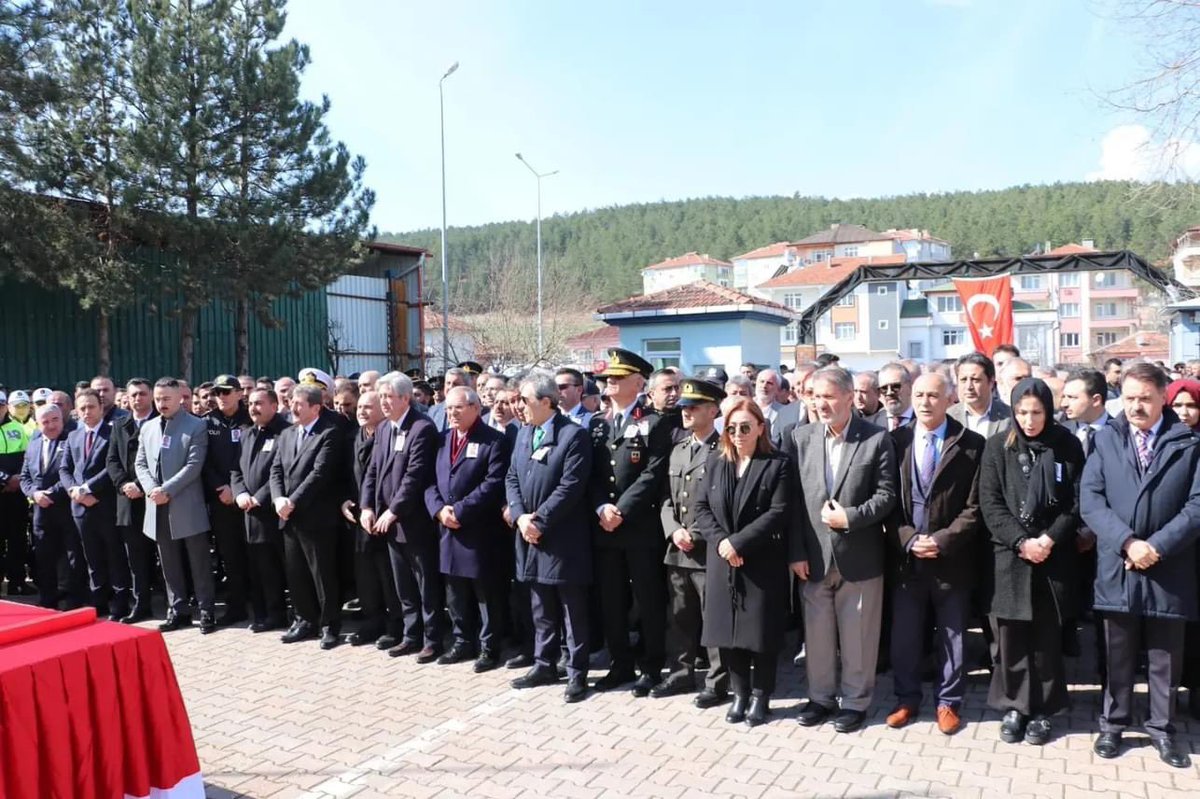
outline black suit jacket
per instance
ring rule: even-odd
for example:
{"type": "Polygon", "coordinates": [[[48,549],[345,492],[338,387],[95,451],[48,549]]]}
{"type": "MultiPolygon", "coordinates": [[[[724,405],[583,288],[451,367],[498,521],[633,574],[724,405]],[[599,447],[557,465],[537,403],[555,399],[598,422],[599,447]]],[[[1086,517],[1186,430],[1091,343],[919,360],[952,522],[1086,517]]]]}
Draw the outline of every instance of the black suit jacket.
{"type": "Polygon", "coordinates": [[[240,440],[238,461],[230,472],[229,485],[235,497],[243,493],[250,494],[260,505],[245,513],[247,542],[251,544],[273,543],[279,540],[279,521],[273,506],[271,492],[271,470],[279,449],[281,434],[288,428],[288,424],[277,414],[266,427],[261,430],[256,424],[246,429],[240,440]]]}
{"type": "MultiPolygon", "coordinates": [[[[138,505],[144,512],[145,498],[130,501],[121,491],[121,486],[131,482],[138,483],[134,466],[139,443],[139,428],[133,417],[129,415],[115,419],[112,426],[106,464],[106,468],[116,490],[116,524],[120,526],[128,526],[140,524],[141,515],[135,512],[138,505]]],[[[153,410],[146,423],[158,417],[158,413],[153,410]]]]}
{"type": "Polygon", "coordinates": [[[340,523],[340,499],[343,493],[341,483],[342,456],[344,452],[343,435],[335,424],[322,413],[314,424],[310,435],[297,447],[304,428],[295,423],[281,433],[275,445],[276,452],[271,467],[270,487],[272,500],[287,496],[296,507],[288,521],[280,521],[280,528],[319,534],[333,534],[340,523]]]}
{"type": "Polygon", "coordinates": [[[597,545],[603,547],[665,549],[660,516],[660,507],[672,443],[672,426],[646,404],[638,404],[631,412],[626,423],[615,422],[606,416],[596,415],[590,422],[589,433],[593,451],[593,462],[589,487],[589,499],[597,545]],[[614,504],[620,511],[624,521],[615,531],[607,532],[600,528],[596,509],[605,504],[614,504]]]}
{"type": "Polygon", "coordinates": [[[436,527],[425,506],[425,490],[434,480],[435,458],[440,438],[429,418],[411,408],[401,422],[400,434],[396,433],[391,420],[385,420],[376,431],[376,441],[363,482],[360,500],[361,507],[373,509],[378,516],[389,509],[398,517],[393,531],[398,542],[431,545],[437,541],[436,527]]]}

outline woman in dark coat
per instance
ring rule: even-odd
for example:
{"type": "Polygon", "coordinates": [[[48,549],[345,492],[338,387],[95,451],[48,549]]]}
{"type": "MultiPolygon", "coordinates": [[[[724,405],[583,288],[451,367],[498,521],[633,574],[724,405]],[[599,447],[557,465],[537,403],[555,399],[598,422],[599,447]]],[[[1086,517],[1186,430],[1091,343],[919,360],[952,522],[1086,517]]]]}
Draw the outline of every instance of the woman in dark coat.
{"type": "Polygon", "coordinates": [[[703,615],[703,646],[721,648],[721,660],[727,667],[735,699],[725,718],[730,724],[745,721],[749,727],[764,723],[769,712],[769,700],[775,686],[777,660],[787,618],[789,587],[786,534],[791,475],[788,458],[772,450],[767,424],[757,404],[743,398],[728,408],[719,448],[709,461],[707,489],[696,502],[694,525],[710,546],[706,569],[706,600],[703,615]]]}
{"type": "Polygon", "coordinates": [[[1005,742],[1047,743],[1051,732],[1049,717],[1067,707],[1067,689],[1062,647],[1063,610],[1069,603],[1077,556],[1073,539],[1078,529],[1078,483],[1085,459],[1080,441],[1053,419],[1054,405],[1051,389],[1042,380],[1029,378],[1019,382],[1012,392],[1013,428],[990,438],[985,448],[980,473],[980,502],[984,520],[992,538],[995,576],[990,605],[1001,661],[993,673],[988,704],[1004,713],[1000,735],[1005,742]]]}
{"type": "MultiPolygon", "coordinates": [[[[1184,658],[1181,684],[1188,688],[1188,712],[1194,718],[1200,721],[1200,622],[1189,621],[1186,628],[1184,658]]],[[[1170,383],[1167,388],[1167,403],[1184,424],[1188,425],[1194,433],[1200,434],[1200,381],[1192,379],[1179,379],[1170,383]]],[[[1200,583],[1200,549],[1197,553],[1197,583],[1200,583]]]]}

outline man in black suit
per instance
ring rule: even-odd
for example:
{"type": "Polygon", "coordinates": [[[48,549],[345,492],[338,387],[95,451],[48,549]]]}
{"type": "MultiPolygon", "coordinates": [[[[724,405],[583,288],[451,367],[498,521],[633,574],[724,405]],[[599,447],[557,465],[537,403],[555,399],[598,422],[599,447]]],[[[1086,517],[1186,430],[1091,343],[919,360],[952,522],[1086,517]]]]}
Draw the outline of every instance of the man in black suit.
{"type": "Polygon", "coordinates": [[[590,420],[589,434],[594,451],[589,493],[595,515],[596,567],[604,635],[611,659],[609,673],[595,683],[598,690],[609,690],[634,681],[634,696],[645,697],[661,680],[665,661],[666,605],[664,554],[665,546],[659,515],[662,492],[671,445],[671,427],[638,398],[653,367],[636,353],[616,348],[608,350],[608,367],[600,376],[604,377],[611,410],[590,420]],[[634,672],[634,653],[629,642],[630,586],[638,607],[641,634],[640,677],[634,672]]]}
{"type": "Polygon", "coordinates": [[[363,529],[375,535],[386,537],[392,573],[404,616],[403,641],[388,652],[395,657],[416,653],[418,663],[432,663],[441,656],[443,649],[445,595],[439,567],[437,529],[424,504],[425,489],[433,481],[438,435],[428,417],[411,407],[412,383],[410,378],[400,372],[392,372],[380,378],[376,385],[386,420],[381,425],[363,484],[360,501],[362,512],[360,521],[363,529]]]}
{"type": "Polygon", "coordinates": [[[946,415],[952,400],[952,387],[946,375],[936,372],[919,376],[913,386],[914,423],[897,429],[892,434],[899,466],[899,500],[885,528],[892,553],[891,565],[895,572],[892,590],[891,659],[898,705],[887,718],[888,727],[901,728],[916,719],[921,702],[921,645],[928,624],[927,609],[932,605],[937,631],[936,647],[940,671],[937,692],[937,727],[944,735],[954,734],[960,727],[961,707],[965,692],[963,640],[970,603],[970,588],[973,583],[976,541],[982,529],[978,495],[978,473],[985,440],[946,415]]]}
{"type": "Polygon", "coordinates": [[[236,506],[244,515],[242,531],[246,545],[249,589],[253,619],[249,629],[256,633],[287,627],[287,610],[284,596],[285,578],[283,537],[271,497],[270,479],[273,463],[278,454],[279,440],[289,424],[278,414],[278,398],[273,389],[262,388],[251,391],[248,412],[252,423],[239,441],[239,457],[228,478],[236,506]]]}
{"type": "Polygon", "coordinates": [[[237,378],[232,375],[218,375],[210,392],[217,407],[204,416],[208,437],[208,446],[203,474],[204,488],[217,551],[224,569],[226,610],[217,620],[218,626],[229,626],[245,621],[249,578],[249,572],[244,512],[235,504],[235,493],[230,483],[231,473],[237,466],[242,449],[241,442],[252,421],[243,401],[243,391],[237,378]]]}
{"type": "Polygon", "coordinates": [[[130,405],[130,415],[114,420],[107,456],[106,469],[116,491],[116,524],[125,549],[130,568],[132,588],[132,606],[128,615],[120,620],[125,623],[132,624],[151,618],[151,581],[155,560],[154,543],[144,535],[143,529],[146,506],[145,495],[137,479],[135,465],[141,425],[157,416],[153,403],[151,381],[140,377],[129,380],[126,385],[126,396],[130,405]]]}
{"type": "Polygon", "coordinates": [[[284,534],[285,563],[288,585],[295,613],[294,622],[282,638],[286,644],[316,637],[319,624],[321,649],[331,649],[339,643],[341,605],[337,585],[337,536],[341,528],[340,505],[343,481],[341,473],[344,439],[336,426],[322,415],[322,392],[318,386],[300,385],[294,389],[292,403],[293,425],[278,437],[270,481],[272,502],[284,534]]]}
{"type": "Polygon", "coordinates": [[[106,616],[112,621],[119,621],[130,612],[130,582],[129,565],[123,544],[116,528],[116,493],[106,468],[107,448],[112,427],[105,424],[99,394],[91,388],[80,391],[76,399],[76,409],[79,415],[80,427],[69,435],[60,466],[60,480],[71,499],[71,507],[79,532],[87,562],[93,603],[99,615],[106,616]]]}

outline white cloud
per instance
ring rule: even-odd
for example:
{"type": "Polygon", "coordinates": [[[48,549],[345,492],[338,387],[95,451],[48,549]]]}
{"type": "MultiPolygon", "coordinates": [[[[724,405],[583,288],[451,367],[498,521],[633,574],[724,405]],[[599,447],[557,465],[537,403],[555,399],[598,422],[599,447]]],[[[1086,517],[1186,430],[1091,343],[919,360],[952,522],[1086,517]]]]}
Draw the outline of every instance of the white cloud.
{"type": "Polygon", "coordinates": [[[1135,124],[1119,125],[1109,131],[1102,140],[1098,170],[1088,173],[1086,180],[1191,180],[1200,175],[1200,142],[1173,139],[1157,143],[1146,126],[1135,124]]]}

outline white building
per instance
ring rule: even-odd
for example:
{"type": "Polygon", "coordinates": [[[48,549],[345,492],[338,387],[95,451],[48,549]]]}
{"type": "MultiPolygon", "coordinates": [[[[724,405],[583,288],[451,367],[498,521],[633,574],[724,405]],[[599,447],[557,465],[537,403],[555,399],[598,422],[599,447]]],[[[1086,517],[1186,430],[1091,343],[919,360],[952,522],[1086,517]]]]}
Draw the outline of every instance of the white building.
{"type": "Polygon", "coordinates": [[[719,286],[731,286],[733,267],[731,263],[713,258],[707,254],[690,252],[675,258],[671,258],[644,268],[642,272],[644,294],[650,294],[670,288],[704,280],[719,286]]]}

